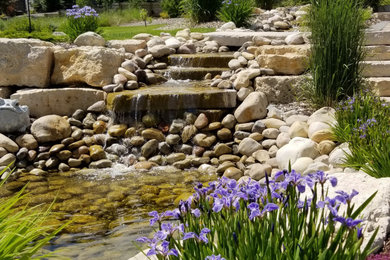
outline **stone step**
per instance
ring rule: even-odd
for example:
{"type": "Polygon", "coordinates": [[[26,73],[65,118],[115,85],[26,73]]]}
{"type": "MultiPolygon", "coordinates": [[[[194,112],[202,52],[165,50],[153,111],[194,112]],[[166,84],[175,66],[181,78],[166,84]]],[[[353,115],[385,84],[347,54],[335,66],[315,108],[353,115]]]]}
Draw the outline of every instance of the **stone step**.
{"type": "Polygon", "coordinates": [[[384,21],[390,21],[390,12],[377,12],[376,14],[379,20],[384,21]]]}
{"type": "Polygon", "coordinates": [[[369,46],[372,45],[390,45],[390,30],[382,31],[367,30],[366,33],[366,40],[365,45],[369,46]]]}
{"type": "Polygon", "coordinates": [[[204,79],[204,78],[207,73],[211,73],[212,77],[219,75],[223,72],[225,71],[229,71],[231,69],[227,68],[215,68],[193,67],[179,67],[171,66],[166,69],[162,70],[155,70],[155,73],[158,73],[163,75],[171,79],[178,80],[200,80],[204,79]]]}
{"type": "Polygon", "coordinates": [[[382,100],[385,102],[390,104],[390,97],[381,97],[381,101],[382,100]]]}
{"type": "Polygon", "coordinates": [[[231,89],[229,90],[224,90],[212,87],[211,87],[205,82],[181,82],[169,81],[162,84],[140,88],[136,90],[131,90],[107,94],[107,108],[117,113],[131,113],[137,111],[157,111],[199,109],[223,109],[236,107],[236,91],[231,89]]]}
{"type": "Polygon", "coordinates": [[[363,65],[363,70],[362,75],[365,77],[390,77],[390,61],[365,61],[361,64],[363,65]]]}
{"type": "Polygon", "coordinates": [[[390,77],[369,77],[371,78],[366,78],[365,80],[368,84],[374,91],[378,96],[385,97],[390,97],[390,77]]]}
{"type": "Polygon", "coordinates": [[[209,53],[201,54],[173,54],[168,57],[168,61],[169,65],[173,66],[184,67],[205,67],[210,68],[214,67],[223,68],[228,68],[228,64],[230,60],[234,58],[232,52],[227,53],[213,53],[207,54],[209,53]]]}
{"type": "Polygon", "coordinates": [[[261,36],[273,40],[284,40],[289,35],[296,33],[297,32],[244,32],[230,31],[225,32],[215,32],[205,33],[204,35],[212,40],[216,41],[219,45],[241,47],[245,42],[252,41],[253,36],[261,36]]]}
{"type": "Polygon", "coordinates": [[[368,61],[381,61],[390,60],[390,46],[382,45],[378,45],[374,46],[366,46],[367,56],[366,54],[365,60],[368,61]]]}

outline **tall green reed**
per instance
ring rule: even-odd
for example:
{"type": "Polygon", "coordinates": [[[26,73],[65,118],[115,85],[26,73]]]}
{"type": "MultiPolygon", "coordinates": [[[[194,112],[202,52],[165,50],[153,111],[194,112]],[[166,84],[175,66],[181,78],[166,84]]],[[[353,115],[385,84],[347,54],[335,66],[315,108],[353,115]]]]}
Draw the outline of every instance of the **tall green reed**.
{"type": "Polygon", "coordinates": [[[196,23],[205,22],[216,20],[217,11],[219,10],[222,5],[222,0],[182,0],[181,3],[181,8],[183,13],[189,17],[192,21],[196,23]]]}
{"type": "Polygon", "coordinates": [[[311,6],[308,19],[308,25],[312,34],[311,43],[311,51],[310,68],[313,80],[312,83],[313,96],[317,106],[332,106],[340,100],[348,96],[352,96],[361,87],[361,70],[360,63],[363,59],[364,55],[363,47],[364,39],[364,27],[363,12],[361,0],[311,0],[311,6]]]}

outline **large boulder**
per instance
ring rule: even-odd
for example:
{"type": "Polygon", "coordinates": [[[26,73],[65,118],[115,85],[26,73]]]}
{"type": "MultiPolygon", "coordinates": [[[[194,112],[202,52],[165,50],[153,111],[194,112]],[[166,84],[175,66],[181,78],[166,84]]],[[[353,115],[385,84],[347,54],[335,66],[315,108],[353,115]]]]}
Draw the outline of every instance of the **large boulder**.
{"type": "Polygon", "coordinates": [[[43,142],[41,143],[57,141],[69,137],[71,133],[71,129],[70,125],[67,120],[60,116],[56,115],[48,115],[38,119],[34,121],[31,127],[31,132],[38,142],[43,142]]]}
{"type": "Polygon", "coordinates": [[[242,71],[237,74],[237,77],[233,84],[233,87],[234,85],[235,89],[240,90],[241,88],[245,88],[249,86],[250,80],[260,75],[261,73],[260,69],[248,69],[242,71]]]}
{"type": "Polygon", "coordinates": [[[146,48],[146,41],[141,39],[129,39],[125,40],[112,40],[108,41],[107,45],[112,48],[121,49],[119,48],[124,48],[126,52],[135,53],[136,50],[146,48]]]}
{"type": "Polygon", "coordinates": [[[17,100],[3,99],[0,98],[0,131],[1,133],[24,132],[29,125],[30,125],[29,110],[28,106],[19,106],[17,100]]]}
{"type": "Polygon", "coordinates": [[[51,114],[62,115],[60,116],[71,115],[78,109],[86,110],[90,106],[96,103],[96,102],[105,100],[106,93],[100,90],[84,88],[59,88],[57,89],[45,89],[23,90],[18,91],[10,97],[13,99],[18,100],[20,104],[27,105],[30,109],[31,116],[35,117],[39,117],[51,114]]]}
{"type": "Polygon", "coordinates": [[[85,83],[91,86],[98,87],[102,87],[111,83],[113,77],[116,73],[118,68],[124,60],[124,53],[116,50],[100,47],[78,47],[76,48],[66,49],[60,48],[54,51],[54,56],[55,64],[51,79],[52,84],[70,84],[85,83]]]}
{"type": "Polygon", "coordinates": [[[0,38],[0,86],[22,86],[43,88],[48,86],[50,82],[50,76],[53,60],[53,56],[52,47],[55,46],[51,43],[38,40],[28,39],[12,39],[0,38]]]}
{"type": "Polygon", "coordinates": [[[262,149],[262,146],[258,142],[251,138],[244,138],[240,143],[238,147],[238,152],[243,155],[250,156],[255,152],[262,149]]]}
{"type": "Polygon", "coordinates": [[[105,46],[106,42],[104,38],[98,34],[94,32],[85,32],[77,37],[74,42],[77,46],[105,46]]]}
{"type": "Polygon", "coordinates": [[[267,108],[268,102],[265,94],[261,92],[251,92],[247,97],[242,103],[236,110],[234,114],[235,117],[239,123],[244,123],[255,120],[259,119],[263,119],[267,114],[267,108]]]}
{"type": "Polygon", "coordinates": [[[15,153],[19,150],[19,146],[12,140],[6,136],[0,133],[0,147],[6,149],[7,151],[11,153],[15,153]]]}
{"type": "Polygon", "coordinates": [[[290,142],[279,149],[276,155],[276,159],[279,167],[279,169],[288,169],[290,163],[292,166],[299,158],[304,157],[309,157],[315,159],[319,154],[317,147],[317,143],[309,139],[300,137],[294,137],[290,142]]]}

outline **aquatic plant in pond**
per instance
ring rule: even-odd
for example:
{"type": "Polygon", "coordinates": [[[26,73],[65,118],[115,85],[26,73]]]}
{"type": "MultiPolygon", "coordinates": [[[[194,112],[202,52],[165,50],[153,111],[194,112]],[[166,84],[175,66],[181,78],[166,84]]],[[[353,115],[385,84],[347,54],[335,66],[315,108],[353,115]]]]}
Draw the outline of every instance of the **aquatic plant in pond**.
{"type": "Polygon", "coordinates": [[[357,194],[356,190],[350,194],[343,191],[338,191],[336,197],[329,197],[324,184],[329,182],[333,187],[337,186],[337,179],[329,176],[323,172],[303,176],[295,172],[280,171],[270,181],[266,175],[266,185],[262,185],[258,182],[250,179],[246,181],[237,181],[224,177],[206,186],[200,184],[195,187],[195,192],[187,201],[181,201],[177,209],[161,213],[151,212],[151,225],[158,224],[158,229],[152,238],[143,237],[136,240],[147,244],[150,250],[145,254],[149,256],[156,255],[158,259],[251,259],[255,256],[260,259],[364,259],[370,252],[370,248],[377,231],[370,238],[364,237],[361,222],[357,217],[374,197],[376,193],[370,196],[360,207],[356,208],[351,201],[357,194]],[[345,213],[340,210],[341,204],[345,204],[345,213]],[[363,249],[362,244],[365,239],[369,240],[363,249]],[[180,223],[169,221],[174,219],[180,223]]]}
{"type": "Polygon", "coordinates": [[[334,135],[339,142],[348,142],[351,152],[346,154],[346,159],[345,164],[356,169],[361,169],[372,176],[377,177],[388,177],[390,174],[390,106],[369,92],[363,92],[350,98],[345,101],[340,103],[336,111],[336,117],[337,123],[333,128],[334,135]]]}
{"type": "Polygon", "coordinates": [[[79,35],[85,32],[91,31],[96,32],[98,28],[98,14],[94,9],[89,6],[85,6],[81,8],[77,5],[73,5],[71,9],[67,9],[66,12],[67,19],[66,23],[64,27],[64,31],[73,41],[79,35]]]}

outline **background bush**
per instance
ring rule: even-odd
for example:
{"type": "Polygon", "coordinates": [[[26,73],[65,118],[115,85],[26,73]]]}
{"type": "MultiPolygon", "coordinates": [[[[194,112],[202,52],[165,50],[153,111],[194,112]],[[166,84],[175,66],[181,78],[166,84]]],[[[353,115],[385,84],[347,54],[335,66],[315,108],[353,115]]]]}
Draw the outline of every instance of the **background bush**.
{"type": "Polygon", "coordinates": [[[66,1],[64,0],[34,0],[33,7],[36,11],[41,12],[47,12],[58,11],[58,10],[66,8],[66,1]]]}
{"type": "Polygon", "coordinates": [[[254,1],[252,0],[224,0],[222,4],[223,4],[219,12],[218,13],[218,18],[223,21],[225,22],[229,22],[230,21],[234,22],[237,27],[241,27],[246,26],[249,24],[249,19],[252,14],[254,6],[254,1]]]}
{"type": "Polygon", "coordinates": [[[163,11],[167,12],[170,17],[173,18],[178,17],[181,15],[180,4],[180,0],[162,0],[161,2],[161,6],[163,10],[163,11]]]}
{"type": "Polygon", "coordinates": [[[184,13],[192,20],[197,23],[202,22],[206,22],[215,20],[216,18],[217,11],[219,10],[222,5],[222,0],[182,0],[181,3],[181,7],[184,13]]]}
{"type": "Polygon", "coordinates": [[[309,15],[308,25],[312,33],[311,57],[310,66],[313,82],[312,88],[313,92],[312,96],[316,98],[316,105],[321,106],[325,105],[332,106],[336,101],[348,96],[352,96],[359,88],[361,83],[361,69],[359,64],[363,59],[364,24],[362,4],[360,0],[312,0],[309,15]]]}
{"type": "Polygon", "coordinates": [[[256,6],[257,6],[263,9],[270,10],[274,7],[275,4],[276,6],[276,1],[274,0],[256,0],[256,6]]]}

